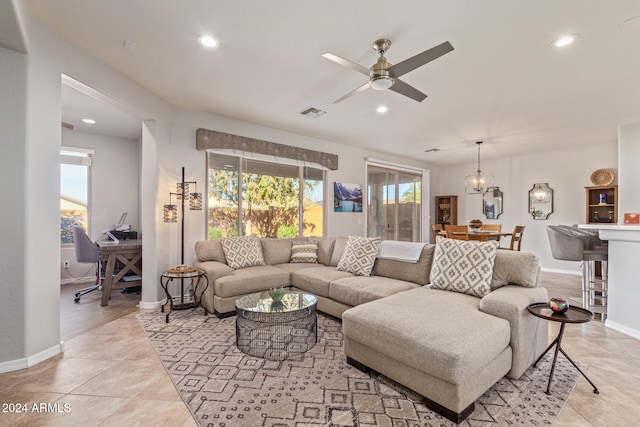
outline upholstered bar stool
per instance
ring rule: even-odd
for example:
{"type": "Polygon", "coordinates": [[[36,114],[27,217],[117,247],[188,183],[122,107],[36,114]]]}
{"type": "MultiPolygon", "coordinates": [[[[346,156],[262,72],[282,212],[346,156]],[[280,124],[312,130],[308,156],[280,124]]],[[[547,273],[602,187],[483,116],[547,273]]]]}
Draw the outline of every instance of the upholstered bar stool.
{"type": "MultiPolygon", "coordinates": [[[[547,230],[553,258],[562,260],[582,262],[582,298],[581,303],[584,308],[589,308],[595,305],[597,293],[601,295],[601,304],[606,307],[607,287],[607,272],[608,250],[600,248],[592,233],[586,233],[576,227],[566,226],[548,226],[547,230]],[[595,273],[595,261],[600,261],[602,265],[602,278],[597,281],[595,273]]],[[[603,321],[607,313],[600,312],[603,321]]]]}
{"type": "MultiPolygon", "coordinates": [[[[596,306],[596,296],[600,296],[600,306],[606,307],[607,303],[608,281],[608,244],[600,239],[598,230],[585,229],[581,229],[576,226],[567,226],[561,225],[560,227],[572,234],[584,237],[586,244],[583,254],[583,268],[586,263],[587,280],[586,281],[588,298],[586,308],[591,308],[596,306]],[[599,262],[601,267],[601,275],[599,279],[596,274],[596,263],[599,262]]],[[[603,321],[607,315],[601,312],[603,321]]]]}

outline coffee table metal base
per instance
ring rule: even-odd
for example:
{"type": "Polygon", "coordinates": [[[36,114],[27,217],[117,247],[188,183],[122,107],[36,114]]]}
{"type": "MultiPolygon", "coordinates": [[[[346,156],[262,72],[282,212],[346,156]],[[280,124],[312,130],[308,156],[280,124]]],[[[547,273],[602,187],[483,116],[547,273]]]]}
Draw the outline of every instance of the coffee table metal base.
{"type": "Polygon", "coordinates": [[[317,315],[314,307],[298,311],[278,313],[277,312],[263,313],[247,311],[239,309],[236,321],[236,345],[245,354],[270,360],[284,360],[290,357],[304,353],[317,344],[317,315]]]}

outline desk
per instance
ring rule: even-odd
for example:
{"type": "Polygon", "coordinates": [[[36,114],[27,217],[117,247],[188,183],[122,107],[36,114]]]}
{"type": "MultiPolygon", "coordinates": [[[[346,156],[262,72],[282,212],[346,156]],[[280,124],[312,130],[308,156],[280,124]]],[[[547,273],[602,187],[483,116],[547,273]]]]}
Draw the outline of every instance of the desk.
{"type": "MultiPolygon", "coordinates": [[[[468,232],[469,240],[478,240],[482,241],[495,240],[499,241],[501,237],[509,237],[514,234],[511,232],[500,232],[491,230],[493,231],[488,231],[468,232]]],[[[446,237],[446,232],[442,231],[438,232],[438,236],[446,237]]],[[[454,232],[453,235],[460,234],[464,233],[458,233],[454,232]]]]}
{"type": "Polygon", "coordinates": [[[124,240],[119,242],[111,241],[102,241],[96,242],[99,246],[104,266],[106,259],[106,264],[104,272],[104,279],[102,285],[102,306],[108,306],[110,292],[114,288],[118,289],[141,286],[143,280],[123,281],[122,279],[127,273],[131,273],[140,277],[142,276],[141,264],[142,252],[142,240],[124,240]]]}

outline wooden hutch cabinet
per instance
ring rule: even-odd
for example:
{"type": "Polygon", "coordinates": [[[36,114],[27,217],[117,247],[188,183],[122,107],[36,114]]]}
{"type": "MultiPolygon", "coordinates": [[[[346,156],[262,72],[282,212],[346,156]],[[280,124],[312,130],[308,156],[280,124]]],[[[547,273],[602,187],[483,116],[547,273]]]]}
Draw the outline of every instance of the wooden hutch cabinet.
{"type": "Polygon", "coordinates": [[[608,186],[595,186],[585,187],[586,193],[586,223],[617,223],[618,215],[618,185],[610,185],[608,186]]]}
{"type": "Polygon", "coordinates": [[[435,196],[435,214],[436,212],[435,224],[450,225],[457,225],[457,210],[458,212],[457,202],[458,196],[451,195],[447,196],[435,196]]]}

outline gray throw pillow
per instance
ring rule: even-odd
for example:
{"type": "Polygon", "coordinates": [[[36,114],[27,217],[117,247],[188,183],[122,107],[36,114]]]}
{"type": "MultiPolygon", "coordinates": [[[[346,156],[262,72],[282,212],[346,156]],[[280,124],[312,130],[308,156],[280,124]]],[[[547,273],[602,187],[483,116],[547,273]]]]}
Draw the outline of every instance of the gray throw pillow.
{"type": "Polygon", "coordinates": [[[483,297],[491,291],[491,282],[493,274],[494,263],[498,246],[498,241],[481,242],[477,241],[467,241],[443,238],[437,238],[433,264],[431,271],[431,284],[434,288],[483,297]]]}
{"type": "Polygon", "coordinates": [[[228,265],[234,270],[252,266],[260,266],[265,265],[260,239],[256,236],[251,235],[229,238],[220,238],[221,242],[228,265]]]}
{"type": "Polygon", "coordinates": [[[346,246],[337,266],[337,270],[343,271],[362,276],[370,276],[373,268],[380,243],[382,239],[380,237],[370,238],[355,236],[349,236],[346,246]]]}
{"type": "Polygon", "coordinates": [[[295,244],[292,246],[290,262],[293,263],[318,263],[318,245],[315,243],[307,243],[303,244],[295,244]]]}

